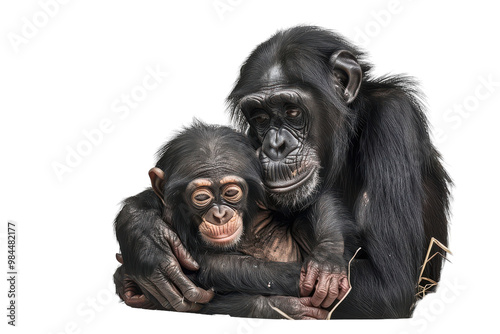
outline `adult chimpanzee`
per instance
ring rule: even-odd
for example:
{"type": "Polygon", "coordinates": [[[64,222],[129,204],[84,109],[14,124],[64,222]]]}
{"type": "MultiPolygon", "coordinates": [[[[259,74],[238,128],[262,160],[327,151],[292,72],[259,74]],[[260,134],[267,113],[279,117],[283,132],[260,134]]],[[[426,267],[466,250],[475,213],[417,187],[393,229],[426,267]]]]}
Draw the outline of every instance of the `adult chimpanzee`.
{"type": "MultiPolygon", "coordinates": [[[[373,80],[368,74],[370,66],[360,60],[364,55],[337,35],[315,27],[297,27],[279,33],[256,48],[242,67],[239,79],[229,97],[233,117],[246,129],[256,148],[260,148],[260,156],[265,172],[265,183],[275,203],[285,210],[308,203],[315,195],[310,189],[342,189],[344,203],[353,214],[358,225],[365,258],[355,262],[352,270],[353,292],[333,315],[340,317],[410,317],[416,298],[416,288],[427,245],[433,236],[447,245],[448,184],[450,180],[439,161],[439,156],[429,139],[427,124],[412,81],[403,77],[387,77],[373,80]]],[[[442,261],[437,258],[424,272],[425,277],[439,280],[442,261]]],[[[312,281],[302,280],[305,295],[309,294],[312,281]]]]}
{"type": "MultiPolygon", "coordinates": [[[[163,215],[168,218],[183,244],[201,267],[197,273],[188,274],[193,281],[204,288],[212,288],[218,293],[214,299],[202,309],[203,313],[225,313],[235,316],[278,318],[282,316],[270,307],[276,307],[295,318],[326,318],[326,311],[312,306],[313,298],[297,299],[283,296],[298,296],[302,253],[311,249],[302,250],[299,244],[292,237],[292,225],[273,219],[262,219],[269,215],[262,207],[266,200],[264,190],[260,163],[247,137],[227,127],[211,126],[197,123],[179,134],[161,149],[156,167],[150,170],[152,188],[163,205],[163,215]]],[[[343,235],[353,223],[343,229],[335,223],[347,222],[340,213],[325,220],[325,212],[317,212],[318,206],[311,206],[308,215],[297,221],[301,234],[310,236],[309,244],[330,242],[331,252],[337,248],[343,250],[343,235]]],[[[148,232],[148,222],[144,221],[131,225],[131,220],[119,216],[116,222],[116,231],[126,267],[129,259],[135,257],[135,242],[161,242],[154,233],[148,232]]],[[[347,276],[339,271],[338,276],[332,275],[323,288],[319,283],[316,289],[325,289],[328,293],[318,301],[326,307],[330,306],[338,295],[342,297],[348,290],[347,276]]],[[[157,308],[168,307],[157,290],[146,290],[150,300],[157,308]]],[[[164,255],[153,247],[143,257],[154,261],[154,257],[164,255]]],[[[160,269],[166,272],[178,270],[176,266],[166,264],[160,269]]],[[[148,280],[138,275],[137,280],[148,286],[148,280]]],[[[329,200],[323,195],[318,202],[329,200]]],[[[331,265],[342,265],[337,261],[331,265]]]]}
{"type": "MultiPolygon", "coordinates": [[[[276,209],[295,217],[320,194],[333,190],[340,191],[344,205],[355,218],[363,251],[362,257],[353,262],[351,274],[352,292],[334,313],[333,318],[394,318],[411,316],[415,304],[420,270],[424,261],[425,251],[432,237],[446,245],[448,240],[447,220],[450,180],[440,162],[440,157],[429,138],[426,119],[413,81],[403,76],[370,77],[370,65],[363,61],[363,54],[336,34],[316,27],[302,26],[279,32],[255,49],[241,68],[240,77],[228,99],[233,117],[248,134],[259,154],[265,173],[265,184],[276,209]]],[[[324,273],[313,266],[304,267],[314,275],[302,276],[300,285],[301,295],[309,295],[316,279],[324,273]]],[[[438,255],[426,266],[423,276],[438,282],[443,261],[438,255]]],[[[136,211],[136,220],[154,215],[150,208],[142,209],[136,202],[129,202],[124,209],[136,211]]],[[[198,296],[185,296],[192,301],[201,300],[198,296]]],[[[177,277],[169,276],[169,280],[181,280],[177,277]]],[[[183,251],[178,260],[185,260],[183,251]]]]}

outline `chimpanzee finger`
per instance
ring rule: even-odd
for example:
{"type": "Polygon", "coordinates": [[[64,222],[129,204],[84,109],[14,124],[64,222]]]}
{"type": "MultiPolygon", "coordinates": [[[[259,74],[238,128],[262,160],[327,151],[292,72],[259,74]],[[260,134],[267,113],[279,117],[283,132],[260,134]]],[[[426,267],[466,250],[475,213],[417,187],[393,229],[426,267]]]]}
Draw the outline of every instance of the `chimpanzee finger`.
{"type": "Polygon", "coordinates": [[[321,305],[321,307],[326,308],[330,307],[333,303],[338,297],[339,293],[339,285],[338,276],[336,275],[329,275],[329,282],[327,288],[328,290],[327,295],[323,301],[321,305]]]}
{"type": "Polygon", "coordinates": [[[317,266],[313,266],[306,264],[301,268],[300,280],[299,284],[300,296],[305,297],[310,295],[314,288],[319,274],[319,269],[317,266]]]}
{"type": "MultiPolygon", "coordinates": [[[[175,294],[175,291],[170,291],[174,287],[165,288],[162,293],[159,292],[156,286],[157,284],[162,285],[160,284],[155,279],[154,283],[152,280],[146,279],[141,279],[141,285],[144,289],[148,291],[148,293],[156,299],[161,306],[167,310],[172,310],[174,309],[170,303],[169,300],[166,296],[166,295],[175,294]]],[[[175,298],[171,298],[169,299],[173,299],[175,298]]]]}
{"type": "Polygon", "coordinates": [[[303,306],[304,313],[302,319],[306,320],[319,319],[326,319],[328,315],[328,311],[324,309],[316,307],[313,306],[312,302],[311,297],[307,297],[303,298],[300,298],[300,302],[303,306]]]}
{"type": "Polygon", "coordinates": [[[127,275],[123,275],[120,282],[117,285],[117,292],[119,296],[124,302],[128,306],[136,308],[153,309],[157,308],[154,304],[145,297],[140,288],[138,284],[127,275]]]}
{"type": "Polygon", "coordinates": [[[165,228],[163,234],[165,238],[170,246],[172,251],[182,267],[189,270],[196,271],[199,269],[199,265],[183,245],[181,241],[177,235],[173,230],[169,228],[165,228]]]}
{"type": "Polygon", "coordinates": [[[212,299],[214,295],[214,291],[205,290],[198,287],[187,278],[184,274],[179,266],[175,263],[172,263],[160,266],[160,270],[180,291],[183,297],[184,297],[189,301],[202,304],[208,303],[212,299]]]}
{"type": "Polygon", "coordinates": [[[134,308],[151,309],[156,309],[156,306],[147,299],[144,295],[140,295],[134,294],[130,291],[129,291],[125,293],[123,300],[125,304],[129,306],[134,308]]]}
{"type": "Polygon", "coordinates": [[[319,275],[318,280],[315,287],[314,292],[311,298],[311,304],[315,307],[319,307],[323,301],[327,298],[329,291],[330,280],[330,276],[326,273],[322,271],[319,275]]]}
{"type": "Polygon", "coordinates": [[[164,279],[156,279],[153,281],[148,279],[147,288],[148,292],[167,310],[174,310],[182,312],[195,312],[201,309],[202,305],[197,304],[186,300],[184,298],[178,290],[171,283],[164,279]]]}
{"type": "Polygon", "coordinates": [[[348,279],[343,273],[341,277],[340,276],[338,287],[339,293],[337,298],[340,300],[344,298],[347,293],[350,289],[350,287],[348,279]]]}

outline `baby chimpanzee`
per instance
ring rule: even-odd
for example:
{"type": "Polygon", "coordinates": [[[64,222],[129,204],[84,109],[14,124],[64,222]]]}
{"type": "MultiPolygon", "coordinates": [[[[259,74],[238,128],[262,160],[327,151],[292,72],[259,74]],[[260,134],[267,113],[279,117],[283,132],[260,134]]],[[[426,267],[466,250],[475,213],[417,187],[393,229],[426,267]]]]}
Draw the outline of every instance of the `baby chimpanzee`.
{"type": "MultiPolygon", "coordinates": [[[[301,261],[310,253],[310,246],[318,242],[323,222],[312,221],[321,215],[307,216],[288,224],[285,217],[279,218],[265,209],[266,195],[261,179],[261,166],[254,150],[245,136],[227,127],[197,123],[185,129],[160,149],[158,163],[149,173],[153,190],[161,201],[164,220],[170,222],[183,244],[201,267],[197,272],[185,271],[196,285],[216,292],[215,297],[201,309],[201,313],[218,314],[228,314],[235,316],[277,318],[281,317],[272,307],[278,308],[293,318],[326,318],[326,311],[312,306],[310,297],[298,299],[299,293],[299,281],[301,273],[301,261]]],[[[134,252],[141,251],[142,263],[148,258],[150,272],[133,274],[133,279],[148,287],[147,279],[156,268],[166,272],[175,270],[179,266],[166,264],[160,267],[162,252],[157,251],[160,243],[165,242],[162,235],[142,220],[142,224],[124,224],[119,222],[133,221],[122,215],[131,215],[135,213],[122,210],[116,224],[116,231],[127,273],[134,272],[134,252]],[[141,243],[150,243],[151,247],[126,247],[131,244],[130,236],[141,232],[141,243]]],[[[315,287],[335,291],[330,296],[341,297],[346,293],[348,286],[344,268],[340,268],[338,275],[330,280],[330,286],[315,287]]],[[[165,304],[155,298],[154,288],[146,291],[148,298],[158,306],[165,304]]],[[[343,249],[343,240],[340,234],[338,244],[332,244],[332,249],[338,248],[343,249]]],[[[324,307],[330,306],[334,299],[322,301],[324,307]]],[[[322,209],[320,198],[317,210],[322,209]]],[[[151,206],[152,199],[147,205],[151,206]]]]}

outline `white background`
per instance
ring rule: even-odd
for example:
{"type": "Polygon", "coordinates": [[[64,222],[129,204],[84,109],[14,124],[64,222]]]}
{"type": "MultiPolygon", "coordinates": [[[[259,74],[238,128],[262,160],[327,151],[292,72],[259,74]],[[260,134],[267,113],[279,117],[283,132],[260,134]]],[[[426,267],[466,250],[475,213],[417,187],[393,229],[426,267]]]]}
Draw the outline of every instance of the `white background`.
{"type": "MultiPolygon", "coordinates": [[[[500,70],[498,64],[500,58],[498,9],[486,1],[459,2],[455,1],[248,1],[240,0],[200,1],[76,1],[3,1],[0,7],[0,111],[1,170],[0,175],[1,266],[6,274],[6,235],[8,219],[18,222],[18,326],[14,331],[25,333],[46,333],[171,332],[182,326],[181,334],[194,330],[212,333],[259,333],[271,331],[311,332],[328,331],[403,333],[446,333],[455,330],[477,330],[482,324],[496,326],[499,299],[497,245],[499,232],[498,203],[500,70]],[[112,225],[121,200],[148,187],[147,171],[153,164],[155,151],[173,132],[196,117],[211,123],[229,124],[224,101],[238,75],[240,65],[255,46],[278,30],[298,24],[315,24],[339,32],[366,50],[377,74],[406,73],[417,78],[427,97],[428,112],[437,145],[455,183],[451,225],[451,263],[446,263],[440,291],[422,301],[413,320],[370,321],[300,322],[251,320],[132,309],[118,302],[111,279],[117,264],[113,255],[119,251],[112,225]],[[140,87],[151,69],[169,73],[149,92],[140,87]],[[133,93],[138,99],[127,112],[122,98],[133,93]],[[68,153],[78,149],[86,154],[79,160],[68,153]],[[58,176],[53,167],[59,164],[69,168],[58,176]],[[99,136],[95,130],[104,122],[106,132],[99,136]],[[94,144],[90,145],[85,133],[94,134],[94,144]]],[[[0,285],[2,328],[6,328],[7,284],[3,278],[0,285]]]]}

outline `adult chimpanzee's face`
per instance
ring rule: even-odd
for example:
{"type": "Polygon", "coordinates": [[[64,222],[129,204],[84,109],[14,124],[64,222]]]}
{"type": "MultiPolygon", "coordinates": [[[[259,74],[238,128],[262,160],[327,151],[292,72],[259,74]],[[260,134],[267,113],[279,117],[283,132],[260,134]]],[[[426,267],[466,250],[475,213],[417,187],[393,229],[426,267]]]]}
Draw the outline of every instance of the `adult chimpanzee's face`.
{"type": "Polygon", "coordinates": [[[349,105],[356,99],[362,80],[362,70],[355,56],[347,50],[339,50],[331,54],[329,60],[319,56],[313,39],[295,43],[276,35],[271,44],[260,45],[252,54],[241,68],[240,77],[228,99],[231,104],[233,118],[242,126],[245,120],[250,126],[248,133],[255,147],[260,147],[260,161],[265,172],[264,179],[270,197],[279,208],[297,210],[309,205],[320,185],[320,167],[326,167],[321,173],[322,178],[332,180],[337,177],[346,156],[356,115],[349,112],[349,105]],[[301,44],[312,46],[302,48],[301,44]]]}
{"type": "Polygon", "coordinates": [[[233,246],[237,244],[242,236],[244,227],[243,222],[243,212],[247,200],[248,188],[245,180],[237,176],[226,176],[219,180],[214,178],[199,178],[192,181],[188,184],[185,193],[185,199],[191,208],[194,217],[198,224],[198,229],[201,237],[208,245],[220,248],[224,248],[233,246]]]}
{"type": "Polygon", "coordinates": [[[271,198],[276,205],[297,208],[307,202],[318,186],[320,165],[317,150],[308,136],[312,120],[310,111],[316,108],[311,94],[297,87],[288,87],[284,85],[274,85],[256,93],[245,96],[240,103],[241,109],[246,117],[252,130],[261,144],[259,155],[264,172],[264,182],[271,198]]]}

